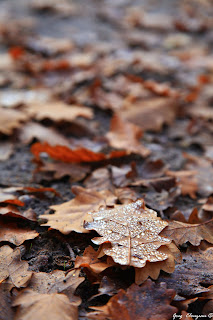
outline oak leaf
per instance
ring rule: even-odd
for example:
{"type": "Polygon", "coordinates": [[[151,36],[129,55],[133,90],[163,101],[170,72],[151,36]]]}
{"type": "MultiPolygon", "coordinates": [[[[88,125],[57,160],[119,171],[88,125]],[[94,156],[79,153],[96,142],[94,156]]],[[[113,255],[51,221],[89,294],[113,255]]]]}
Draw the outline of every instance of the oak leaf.
{"type": "Polygon", "coordinates": [[[48,223],[43,225],[49,225],[50,227],[58,230],[64,234],[68,234],[72,231],[81,232],[89,232],[83,227],[83,223],[86,217],[88,212],[94,210],[99,210],[101,206],[105,208],[114,204],[117,198],[117,197],[107,190],[98,192],[89,189],[85,189],[79,186],[73,186],[72,191],[76,197],[70,201],[57,205],[49,207],[56,212],[53,214],[44,215],[41,217],[48,220],[48,223]]]}
{"type": "Polygon", "coordinates": [[[138,154],[144,157],[148,156],[151,152],[141,144],[140,139],[142,136],[142,132],[141,128],[123,119],[117,114],[115,114],[113,118],[111,120],[110,130],[106,135],[107,138],[111,147],[118,149],[123,149],[127,151],[129,153],[133,153],[138,154]]]}
{"type": "Polygon", "coordinates": [[[159,236],[159,233],[167,226],[167,222],[157,217],[157,213],[154,211],[145,207],[143,200],[139,200],[129,204],[114,207],[114,209],[97,211],[92,213],[93,222],[85,222],[85,228],[89,230],[95,230],[103,237],[95,238],[92,241],[96,244],[103,244],[103,252],[107,255],[111,256],[115,262],[121,265],[127,265],[141,268],[145,266],[147,261],[154,262],[167,260],[168,255],[158,250],[161,246],[169,244],[171,240],[159,236]]]}
{"type": "Polygon", "coordinates": [[[213,219],[211,219],[211,220],[200,223],[185,223],[180,221],[176,221],[174,220],[169,222],[168,226],[162,231],[161,235],[165,237],[167,237],[172,240],[178,245],[188,242],[195,246],[199,246],[201,241],[201,240],[205,240],[213,244],[213,219]]]}
{"type": "Polygon", "coordinates": [[[64,162],[71,162],[75,163],[88,162],[96,162],[104,160],[122,157],[128,154],[124,151],[113,151],[108,155],[98,152],[94,152],[90,150],[85,148],[81,148],[75,149],[73,150],[65,146],[55,145],[57,146],[51,146],[47,143],[42,144],[38,142],[34,144],[33,144],[31,148],[31,151],[34,155],[36,159],[39,159],[40,153],[44,152],[48,154],[51,158],[64,162]]]}
{"type": "Polygon", "coordinates": [[[17,320],[35,320],[37,319],[44,320],[48,319],[59,320],[63,319],[68,320],[78,320],[78,310],[77,308],[79,303],[74,302],[70,302],[68,297],[63,294],[54,293],[48,294],[40,294],[28,289],[27,289],[19,295],[15,300],[13,306],[19,307],[15,318],[17,320]]]}
{"type": "Polygon", "coordinates": [[[106,320],[108,319],[113,320],[133,319],[136,320],[147,320],[151,319],[168,320],[171,318],[174,313],[178,311],[176,307],[170,305],[175,295],[175,291],[172,289],[167,289],[166,284],[162,282],[158,285],[157,285],[149,279],[140,287],[133,283],[126,291],[122,289],[114,296],[113,296],[105,306],[101,307],[91,307],[97,312],[92,312],[88,314],[89,319],[106,320]]]}
{"type": "Polygon", "coordinates": [[[6,245],[0,248],[0,283],[6,279],[9,278],[9,282],[14,286],[18,288],[22,287],[26,287],[26,286],[30,280],[32,273],[31,271],[28,271],[28,263],[25,261],[21,260],[20,253],[20,249],[18,248],[13,251],[9,246],[6,245]]]}

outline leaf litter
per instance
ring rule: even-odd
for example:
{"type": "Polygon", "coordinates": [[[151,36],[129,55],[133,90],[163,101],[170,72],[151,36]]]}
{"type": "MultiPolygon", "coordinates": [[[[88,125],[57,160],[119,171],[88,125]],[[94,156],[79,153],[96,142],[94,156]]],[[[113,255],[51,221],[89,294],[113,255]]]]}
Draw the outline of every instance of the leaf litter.
{"type": "Polygon", "coordinates": [[[212,180],[212,53],[212,7],[209,1],[175,1],[175,5],[167,0],[164,4],[133,1],[130,5],[126,1],[102,2],[96,6],[92,0],[85,2],[30,1],[17,4],[6,1],[1,5],[0,30],[1,36],[0,93],[0,169],[1,173],[0,208],[0,306],[2,319],[89,319],[171,319],[173,314],[179,312],[183,318],[189,318],[187,312],[207,316],[212,310],[212,180]]]}

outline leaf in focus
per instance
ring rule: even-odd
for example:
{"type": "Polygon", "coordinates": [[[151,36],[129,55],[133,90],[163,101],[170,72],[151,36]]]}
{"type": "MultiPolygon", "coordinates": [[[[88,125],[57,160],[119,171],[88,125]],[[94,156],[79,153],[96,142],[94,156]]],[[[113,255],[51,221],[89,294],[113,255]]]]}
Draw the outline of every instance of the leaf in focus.
{"type": "Polygon", "coordinates": [[[161,235],[165,237],[167,237],[172,240],[178,245],[182,245],[184,243],[189,242],[193,245],[195,246],[199,246],[201,241],[201,240],[205,240],[213,244],[213,219],[211,219],[211,220],[197,224],[198,223],[191,224],[178,221],[169,221],[169,223],[167,227],[162,231],[161,235]]]}
{"type": "Polygon", "coordinates": [[[148,156],[151,152],[141,144],[140,139],[142,136],[142,130],[137,126],[129,122],[124,120],[117,114],[116,113],[112,119],[111,118],[111,123],[110,130],[106,135],[107,138],[111,147],[118,149],[123,149],[127,151],[129,153],[133,153],[138,154],[144,157],[148,156]]]}
{"type": "Polygon", "coordinates": [[[95,238],[92,241],[96,244],[103,244],[103,252],[107,255],[111,256],[115,262],[124,265],[129,265],[140,268],[144,267],[147,261],[154,262],[166,260],[168,255],[158,250],[162,245],[166,245],[170,243],[170,240],[159,236],[159,233],[168,225],[166,221],[164,221],[157,217],[157,213],[154,211],[145,207],[143,200],[138,200],[136,202],[124,205],[117,206],[113,209],[109,210],[103,210],[91,213],[94,222],[85,222],[85,228],[89,230],[95,230],[103,237],[95,238]],[[110,242],[111,247],[107,246],[110,242]]]}
{"type": "Polygon", "coordinates": [[[85,189],[79,186],[73,186],[72,191],[76,197],[70,201],[57,205],[49,207],[56,212],[53,214],[44,215],[41,217],[48,220],[47,224],[42,224],[46,226],[48,225],[52,228],[59,230],[61,233],[66,234],[70,233],[71,231],[82,232],[89,232],[83,227],[83,223],[86,217],[88,212],[95,210],[99,210],[101,206],[105,208],[114,204],[117,198],[117,197],[107,190],[98,192],[89,189],[85,189]]]}
{"type": "Polygon", "coordinates": [[[149,279],[141,286],[134,284],[132,284],[126,291],[122,289],[114,296],[113,296],[105,306],[101,307],[92,307],[96,311],[88,314],[89,319],[106,320],[108,319],[113,320],[133,319],[136,320],[148,320],[153,319],[158,320],[169,320],[176,311],[177,313],[177,308],[170,305],[175,295],[175,291],[172,289],[167,289],[166,284],[162,282],[160,285],[157,285],[149,279]]]}
{"type": "Polygon", "coordinates": [[[95,162],[110,159],[122,157],[126,155],[126,151],[113,151],[108,155],[98,152],[94,152],[90,150],[85,148],[81,148],[75,149],[73,150],[65,146],[51,146],[47,143],[42,144],[38,142],[34,144],[33,144],[31,148],[31,151],[37,160],[39,160],[40,153],[44,152],[48,154],[51,158],[64,162],[71,162],[75,163],[88,162],[95,162]]]}

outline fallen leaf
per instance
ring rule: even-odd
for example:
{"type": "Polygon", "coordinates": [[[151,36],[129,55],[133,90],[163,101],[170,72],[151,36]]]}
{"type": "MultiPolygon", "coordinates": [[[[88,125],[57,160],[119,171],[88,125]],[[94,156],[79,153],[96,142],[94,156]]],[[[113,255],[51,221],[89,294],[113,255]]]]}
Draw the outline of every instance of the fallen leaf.
{"type": "Polygon", "coordinates": [[[0,121],[0,132],[6,135],[11,135],[13,132],[13,130],[19,128],[22,124],[25,121],[29,118],[27,114],[23,112],[17,110],[4,108],[0,107],[0,112],[1,116],[0,121]]]}
{"type": "Polygon", "coordinates": [[[113,320],[132,319],[139,320],[158,319],[167,320],[171,319],[173,314],[178,311],[176,307],[170,305],[175,295],[175,291],[172,289],[167,289],[166,284],[162,282],[158,285],[157,285],[149,279],[140,287],[136,284],[132,284],[126,291],[122,289],[114,296],[113,296],[105,306],[101,307],[91,307],[97,311],[88,314],[89,319],[93,319],[104,320],[108,319],[113,320]]]}
{"type": "Polygon", "coordinates": [[[172,240],[178,245],[185,244],[188,240],[191,244],[195,246],[199,246],[201,241],[201,240],[205,240],[213,244],[213,219],[198,224],[197,223],[191,224],[178,221],[169,221],[168,226],[162,231],[161,235],[165,237],[167,237],[172,240]]]}
{"type": "Polygon", "coordinates": [[[93,112],[91,108],[80,106],[72,105],[68,105],[64,103],[61,101],[49,101],[45,103],[39,103],[29,104],[26,109],[27,114],[37,120],[50,119],[53,121],[73,121],[78,117],[84,117],[88,119],[92,119],[93,117],[93,112]]]}
{"type": "Polygon", "coordinates": [[[130,265],[141,268],[145,266],[147,261],[154,262],[166,260],[168,255],[158,250],[162,245],[169,244],[171,241],[158,235],[168,224],[164,221],[157,217],[157,213],[154,211],[145,207],[143,200],[139,200],[135,202],[125,205],[116,206],[114,209],[108,210],[103,210],[91,213],[94,222],[86,222],[84,226],[88,230],[95,230],[103,237],[95,238],[92,241],[96,244],[103,244],[103,252],[107,255],[111,256],[115,262],[124,265],[130,265]],[[105,246],[110,243],[110,248],[105,246]]]}
{"type": "Polygon", "coordinates": [[[58,230],[64,234],[68,234],[72,231],[81,232],[89,232],[83,227],[83,223],[86,217],[88,212],[94,210],[98,210],[102,207],[106,208],[106,207],[114,204],[117,198],[111,192],[106,190],[104,191],[98,192],[80,187],[81,186],[73,186],[72,191],[76,197],[70,201],[57,205],[49,207],[56,212],[54,214],[44,215],[41,217],[48,220],[47,224],[42,224],[50,227],[58,230]]]}
{"type": "Polygon", "coordinates": [[[28,288],[38,293],[43,294],[60,293],[64,293],[69,297],[70,301],[74,301],[75,299],[79,301],[79,297],[75,296],[74,295],[76,288],[86,279],[83,277],[79,277],[80,269],[76,269],[68,272],[69,273],[59,270],[54,270],[53,272],[49,273],[41,272],[37,272],[33,273],[32,277],[29,284],[28,283],[28,288]]]}
{"type": "Polygon", "coordinates": [[[0,161],[4,161],[8,160],[13,153],[14,151],[14,145],[10,142],[1,142],[0,145],[0,161]]]}
{"type": "Polygon", "coordinates": [[[59,162],[46,162],[48,163],[43,163],[36,168],[36,173],[41,172],[42,174],[41,180],[42,179],[47,180],[60,179],[64,177],[65,176],[69,176],[71,182],[75,182],[83,180],[86,176],[89,171],[89,166],[70,163],[63,163],[63,165],[59,162]]]}
{"type": "Polygon", "coordinates": [[[172,177],[176,178],[177,184],[180,188],[183,196],[188,195],[193,199],[197,198],[196,197],[196,193],[198,190],[198,180],[196,176],[197,172],[198,171],[188,170],[184,171],[181,170],[177,171],[167,171],[166,174],[172,177]]]}
{"type": "Polygon", "coordinates": [[[106,138],[108,139],[110,146],[117,149],[121,149],[125,150],[129,153],[133,153],[138,154],[144,157],[148,156],[151,152],[141,144],[140,139],[142,136],[142,130],[137,126],[129,122],[124,120],[117,114],[115,114],[111,120],[110,131],[106,134],[106,138]]]}
{"type": "Polygon", "coordinates": [[[213,278],[213,247],[208,247],[207,249],[203,250],[198,247],[194,248],[192,247],[187,249],[187,251],[182,253],[182,263],[176,265],[174,272],[168,275],[166,274],[161,274],[157,280],[157,282],[166,282],[168,287],[173,288],[179,295],[188,297],[204,292],[208,291],[207,287],[212,284],[213,278]]]}
{"type": "Polygon", "coordinates": [[[9,278],[9,282],[14,286],[18,288],[22,287],[26,287],[32,275],[32,271],[28,271],[29,264],[25,261],[21,260],[20,253],[20,249],[18,248],[17,247],[14,251],[7,245],[0,248],[0,254],[1,258],[0,263],[0,277],[1,275],[0,282],[1,282],[6,279],[9,278]]]}
{"type": "Polygon", "coordinates": [[[10,286],[9,284],[5,282],[6,283],[0,283],[0,304],[1,316],[1,320],[7,320],[14,319],[14,311],[11,306],[12,302],[11,294],[9,290],[10,286]]]}
{"type": "Polygon", "coordinates": [[[36,238],[39,234],[34,230],[32,230],[28,227],[21,227],[15,222],[8,221],[8,219],[6,219],[6,215],[1,216],[0,214],[0,242],[5,241],[7,241],[14,244],[14,245],[18,246],[27,240],[36,238]]]}
{"type": "Polygon", "coordinates": [[[19,138],[24,144],[28,144],[31,143],[34,138],[35,138],[41,142],[46,142],[52,145],[60,145],[69,146],[69,141],[62,135],[58,132],[52,128],[48,128],[38,123],[30,122],[29,122],[23,126],[22,127],[19,134],[19,138]]]}
{"type": "Polygon", "coordinates": [[[90,246],[85,249],[83,256],[77,256],[75,262],[75,268],[78,268],[83,267],[89,269],[91,272],[96,273],[100,273],[106,269],[114,265],[113,261],[111,261],[103,262],[102,260],[98,259],[98,252],[94,250],[92,246],[90,246]]]}
{"type": "Polygon", "coordinates": [[[106,155],[102,153],[94,152],[90,150],[85,148],[81,148],[73,150],[65,146],[50,146],[50,145],[46,143],[42,144],[40,143],[36,143],[31,146],[31,151],[34,155],[36,159],[40,159],[39,158],[40,153],[44,152],[48,154],[53,159],[65,162],[71,162],[75,163],[86,162],[95,162],[104,160],[108,159],[117,158],[127,155],[125,151],[113,151],[108,155],[106,155]]]}
{"type": "Polygon", "coordinates": [[[37,319],[44,320],[50,318],[56,320],[62,319],[71,320],[78,320],[78,310],[79,300],[77,304],[76,301],[70,302],[68,297],[63,294],[54,293],[48,294],[40,294],[28,289],[27,289],[17,297],[13,303],[13,306],[19,307],[18,308],[15,318],[17,320],[37,319]]]}
{"type": "Polygon", "coordinates": [[[137,101],[128,108],[122,110],[121,115],[127,120],[137,125],[145,131],[148,130],[159,131],[162,127],[164,123],[170,125],[174,120],[176,115],[177,109],[177,100],[172,98],[153,98],[148,100],[137,101]]]}

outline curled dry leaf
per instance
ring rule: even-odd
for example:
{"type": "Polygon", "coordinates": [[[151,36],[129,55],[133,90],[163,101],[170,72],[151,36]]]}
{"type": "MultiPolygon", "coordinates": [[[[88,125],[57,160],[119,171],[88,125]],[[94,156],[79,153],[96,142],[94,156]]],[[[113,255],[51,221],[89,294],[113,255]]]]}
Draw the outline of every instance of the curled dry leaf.
{"type": "Polygon", "coordinates": [[[113,151],[108,155],[98,152],[94,152],[90,150],[85,148],[81,148],[75,149],[73,150],[65,146],[51,146],[47,143],[42,144],[38,142],[38,143],[33,144],[31,148],[31,151],[34,155],[36,159],[39,159],[40,155],[40,153],[44,152],[48,154],[51,158],[64,162],[71,162],[75,163],[88,162],[95,162],[110,159],[122,157],[128,154],[124,151],[113,151]]]}
{"type": "Polygon", "coordinates": [[[201,240],[205,240],[213,244],[213,219],[210,220],[205,222],[203,222],[198,224],[198,223],[191,224],[178,221],[170,221],[167,227],[162,231],[161,235],[165,237],[167,237],[172,240],[178,245],[188,242],[195,246],[199,246],[201,241],[201,240]]]}
{"type": "Polygon", "coordinates": [[[77,256],[76,260],[75,261],[75,268],[83,267],[88,269],[92,272],[95,273],[100,273],[109,267],[113,266],[114,265],[113,261],[108,259],[107,262],[104,262],[99,259],[98,258],[98,252],[94,250],[92,246],[90,246],[85,249],[83,256],[77,256]]]}
{"type": "MultiPolygon", "coordinates": [[[[6,218],[10,215],[5,214],[7,215],[0,216],[0,242],[5,241],[9,242],[17,246],[18,246],[27,240],[36,238],[39,234],[34,230],[32,230],[28,227],[24,227],[18,226],[18,224],[6,218]]],[[[12,217],[21,217],[21,215],[13,214],[12,217]]]]}
{"type": "Polygon", "coordinates": [[[81,232],[89,232],[83,227],[83,223],[89,211],[98,210],[102,207],[105,208],[114,204],[117,198],[111,192],[107,190],[98,192],[89,189],[85,189],[79,186],[73,186],[72,191],[76,197],[70,201],[57,205],[49,207],[56,212],[53,214],[44,215],[41,217],[48,220],[48,223],[43,225],[49,225],[50,227],[58,230],[64,234],[68,234],[72,231],[81,232]]]}
{"type": "Polygon", "coordinates": [[[172,289],[167,289],[166,284],[162,282],[158,285],[157,285],[149,279],[140,287],[136,284],[132,284],[126,291],[122,289],[114,296],[113,296],[105,306],[101,307],[93,307],[93,309],[97,311],[88,314],[89,319],[106,320],[108,319],[113,320],[133,319],[136,320],[147,320],[151,319],[168,320],[172,317],[173,314],[178,311],[176,307],[170,305],[175,295],[175,291],[172,289]]]}
{"type": "Polygon", "coordinates": [[[0,283],[6,279],[9,278],[9,282],[14,286],[18,288],[22,287],[26,287],[32,275],[32,271],[28,271],[28,263],[25,261],[21,260],[20,253],[20,249],[18,248],[13,251],[9,246],[6,245],[0,248],[0,283]]]}
{"type": "Polygon", "coordinates": [[[107,255],[111,256],[115,262],[123,265],[127,265],[141,268],[145,266],[147,261],[154,262],[163,261],[167,259],[168,255],[158,250],[161,246],[170,244],[171,240],[159,236],[159,233],[168,225],[166,221],[164,221],[157,217],[157,213],[154,211],[145,207],[143,200],[137,200],[137,201],[129,204],[117,206],[110,210],[103,210],[91,213],[94,222],[85,222],[85,228],[89,230],[95,230],[103,237],[95,238],[92,241],[96,244],[103,244],[103,252],[107,255]]]}
{"type": "Polygon", "coordinates": [[[26,110],[27,114],[37,120],[50,119],[54,121],[73,121],[78,117],[84,117],[88,119],[92,119],[93,117],[93,113],[92,109],[86,107],[73,105],[68,105],[60,101],[51,101],[53,102],[39,103],[29,104],[26,110]]]}
{"type": "Polygon", "coordinates": [[[49,319],[58,320],[62,319],[69,320],[78,320],[78,308],[79,302],[73,301],[75,302],[70,302],[68,297],[63,294],[54,293],[48,294],[40,294],[26,288],[14,301],[13,306],[19,307],[15,317],[16,320],[34,320],[38,319],[42,320],[49,319]]]}
{"type": "Polygon", "coordinates": [[[119,149],[123,149],[127,151],[129,153],[133,153],[138,154],[144,157],[148,156],[151,152],[141,144],[140,139],[142,136],[142,129],[137,126],[129,122],[124,120],[117,114],[115,114],[111,121],[110,131],[106,134],[106,136],[108,140],[111,147],[119,149]]]}

